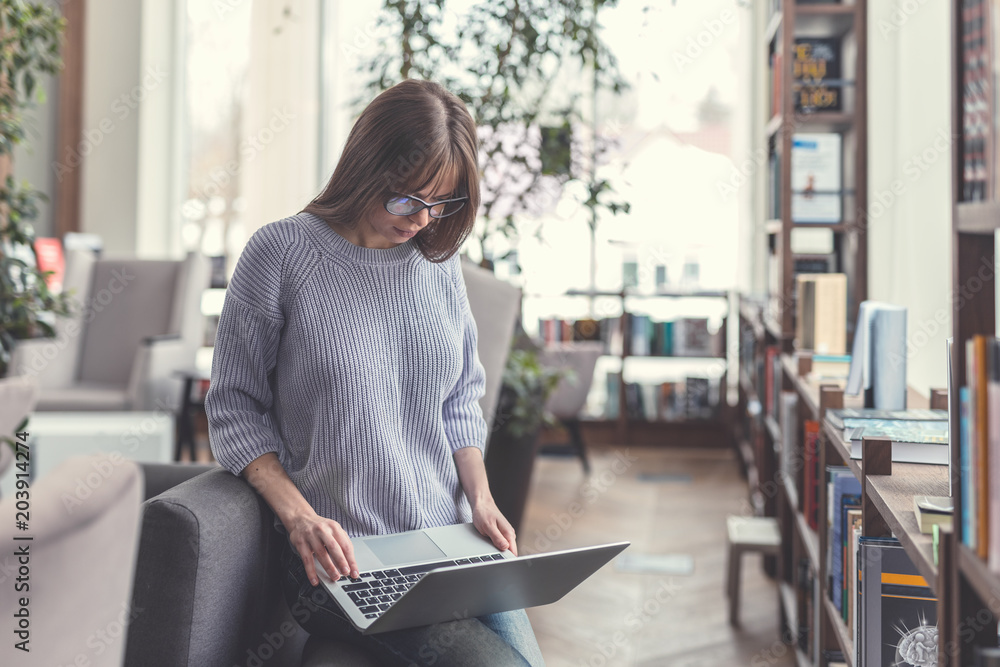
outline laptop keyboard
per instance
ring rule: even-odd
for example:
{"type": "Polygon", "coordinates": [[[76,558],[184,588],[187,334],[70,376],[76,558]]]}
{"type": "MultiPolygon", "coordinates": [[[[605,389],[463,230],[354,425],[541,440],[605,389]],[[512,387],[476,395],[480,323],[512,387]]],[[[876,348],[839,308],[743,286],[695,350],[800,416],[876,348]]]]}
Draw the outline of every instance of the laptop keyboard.
{"type": "Polygon", "coordinates": [[[358,578],[350,578],[340,586],[367,619],[375,619],[386,610],[429,571],[445,567],[477,563],[503,559],[503,554],[496,553],[464,559],[448,560],[379,571],[360,573],[358,578]]]}

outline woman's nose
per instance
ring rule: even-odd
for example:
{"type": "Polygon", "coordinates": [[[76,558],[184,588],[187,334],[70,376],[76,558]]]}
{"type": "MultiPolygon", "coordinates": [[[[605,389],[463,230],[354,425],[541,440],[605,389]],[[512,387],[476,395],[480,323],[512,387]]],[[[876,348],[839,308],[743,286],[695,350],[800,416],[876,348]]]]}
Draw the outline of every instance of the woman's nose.
{"type": "Polygon", "coordinates": [[[429,215],[429,209],[425,208],[409,216],[412,222],[420,226],[421,228],[427,225],[431,219],[429,215]]]}

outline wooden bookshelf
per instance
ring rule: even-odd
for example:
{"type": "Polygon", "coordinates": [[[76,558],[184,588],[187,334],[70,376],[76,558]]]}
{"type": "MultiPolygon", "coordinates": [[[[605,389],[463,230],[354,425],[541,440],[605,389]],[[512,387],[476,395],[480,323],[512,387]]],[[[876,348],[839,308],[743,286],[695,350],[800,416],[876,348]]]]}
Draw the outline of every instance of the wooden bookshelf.
{"type": "MultiPolygon", "coordinates": [[[[937,592],[945,580],[933,557],[931,536],[919,532],[913,508],[913,495],[948,495],[948,467],[943,465],[891,463],[888,474],[866,471],[864,462],[851,458],[851,445],[825,416],[825,410],[834,407],[861,407],[858,397],[844,397],[841,388],[828,384],[822,385],[810,375],[809,355],[788,355],[781,358],[783,388],[798,395],[799,418],[793,426],[800,432],[806,419],[821,421],[821,434],[819,451],[821,471],[829,465],[845,465],[862,483],[863,497],[873,515],[866,518],[865,535],[894,535],[932,588],[937,592]]],[[[818,633],[820,650],[839,650],[844,652],[846,662],[852,666],[854,646],[847,627],[828,596],[826,553],[829,547],[825,525],[817,532],[810,527],[794,484],[782,484],[781,489],[786,501],[778,514],[789,513],[778,522],[783,528],[782,558],[793,559],[803,552],[809,559],[819,580],[820,614],[812,631],[818,633]]],[[[928,408],[930,401],[910,387],[908,406],[915,408],[928,408]]],[[[783,607],[792,605],[792,601],[783,599],[797,592],[790,581],[779,579],[783,607]]],[[[769,439],[784,443],[780,425],[776,423],[765,431],[769,439]]],[[[821,518],[826,516],[826,498],[822,492],[818,513],[821,518]]],[[[978,579],[980,584],[989,586],[983,567],[979,568],[978,579]]],[[[787,574],[789,568],[786,564],[777,570],[787,574]]],[[[800,449],[803,445],[801,438],[796,443],[800,449]]],[[[820,660],[808,664],[821,665],[820,660]]],[[[866,451],[872,443],[866,442],[866,451]]]]}
{"type": "MultiPolygon", "coordinates": [[[[731,410],[728,404],[728,374],[735,371],[735,365],[731,370],[726,342],[729,322],[732,316],[732,293],[727,290],[668,288],[649,290],[625,288],[617,290],[574,289],[557,294],[528,293],[525,298],[611,298],[619,301],[621,313],[613,327],[621,340],[621,349],[614,348],[600,357],[618,359],[617,416],[589,417],[581,420],[585,439],[624,445],[654,445],[681,442],[690,447],[729,447],[735,444],[732,437],[731,410]],[[648,354],[634,354],[630,348],[629,315],[643,310],[635,302],[645,303],[655,300],[678,301],[688,299],[714,300],[724,305],[720,310],[722,321],[720,329],[714,334],[722,344],[722,353],[704,356],[648,354]],[[714,398],[716,408],[713,416],[701,418],[684,417],[644,419],[628,413],[625,387],[629,382],[627,369],[639,364],[660,364],[653,375],[675,378],[677,365],[701,363],[707,370],[713,361],[723,365],[721,374],[705,375],[718,381],[718,393],[714,398]]],[[[603,375],[593,382],[605,382],[603,375]]]]}
{"type": "Polygon", "coordinates": [[[831,233],[840,271],[847,275],[850,307],[848,332],[853,331],[854,309],[867,295],[867,233],[858,223],[867,208],[867,0],[839,3],[805,4],[784,0],[780,11],[768,16],[767,6],[760,6],[757,26],[764,26],[755,46],[759,62],[772,80],[772,89],[780,88],[780,98],[773,89],[768,104],[773,111],[760,129],[760,144],[776,162],[775,173],[768,169],[761,176],[768,194],[774,201],[758,224],[777,263],[777,284],[768,286],[770,306],[764,319],[765,330],[778,341],[786,353],[793,349],[794,328],[794,256],[791,246],[793,228],[827,229],[831,233]],[[836,133],[842,138],[841,173],[841,221],[821,224],[796,224],[792,217],[792,145],[796,133],[836,133]],[[840,41],[840,109],[796,109],[797,92],[791,59],[797,37],[835,38],[840,41]],[[771,57],[781,57],[781,71],[773,72],[771,57]]]}
{"type": "MultiPolygon", "coordinates": [[[[1000,191],[995,154],[986,159],[987,186],[985,196],[977,201],[966,201],[963,178],[966,162],[966,143],[964,97],[965,89],[963,3],[952,3],[952,136],[956,138],[952,143],[952,292],[963,294],[952,302],[952,334],[954,340],[951,383],[953,387],[967,386],[965,344],[974,334],[996,336],[996,275],[985,281],[979,273],[984,265],[992,269],[996,261],[994,236],[1000,228],[1000,191]]],[[[952,651],[941,650],[939,667],[956,667],[971,664],[975,646],[997,646],[996,626],[966,622],[984,609],[991,609],[1000,595],[1000,575],[991,571],[981,559],[963,544],[961,518],[963,514],[959,447],[952,447],[954,529],[946,543],[950,551],[941,558],[952,570],[942,572],[941,579],[947,584],[941,613],[947,621],[938,629],[941,646],[954,647],[952,651]]],[[[987,29],[986,48],[976,47],[977,62],[985,62],[985,70],[993,73],[1000,57],[1000,46],[987,29]]],[[[949,408],[953,416],[951,438],[952,443],[960,442],[958,392],[953,392],[949,408]]],[[[1000,133],[995,121],[989,131],[995,151],[1000,133]]],[[[992,26],[998,17],[986,15],[981,23],[992,26]]],[[[998,11],[993,3],[986,3],[984,10],[990,14],[998,11]]],[[[990,529],[995,530],[1000,523],[996,517],[990,517],[990,529]]],[[[999,84],[994,77],[990,94],[994,95],[999,84]]],[[[1000,419],[1000,415],[989,413],[989,419],[1000,419]]],[[[995,118],[995,109],[991,109],[988,118],[995,118]]]]}

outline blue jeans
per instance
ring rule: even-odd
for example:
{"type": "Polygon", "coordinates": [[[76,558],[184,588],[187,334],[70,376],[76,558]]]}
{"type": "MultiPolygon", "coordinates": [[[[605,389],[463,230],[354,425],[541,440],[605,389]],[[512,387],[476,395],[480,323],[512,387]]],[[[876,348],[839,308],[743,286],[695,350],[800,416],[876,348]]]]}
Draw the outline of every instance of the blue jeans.
{"type": "Polygon", "coordinates": [[[443,622],[433,625],[363,636],[347,619],[322,585],[313,587],[309,581],[299,555],[287,545],[281,557],[285,571],[284,594],[290,608],[308,612],[294,614],[297,621],[310,634],[357,644],[378,656],[385,665],[409,667],[423,666],[446,667],[542,667],[545,663],[524,609],[474,618],[443,622]]]}

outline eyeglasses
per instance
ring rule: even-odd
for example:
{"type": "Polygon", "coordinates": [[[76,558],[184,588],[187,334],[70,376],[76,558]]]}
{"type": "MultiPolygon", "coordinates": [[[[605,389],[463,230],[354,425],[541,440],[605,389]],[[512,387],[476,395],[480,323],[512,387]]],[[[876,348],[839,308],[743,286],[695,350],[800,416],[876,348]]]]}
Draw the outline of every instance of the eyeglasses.
{"type": "Polygon", "coordinates": [[[428,203],[416,197],[408,195],[397,195],[389,199],[385,204],[385,210],[391,214],[399,216],[409,216],[415,214],[424,209],[429,209],[430,218],[440,219],[451,215],[462,209],[469,197],[460,197],[428,203]]]}

